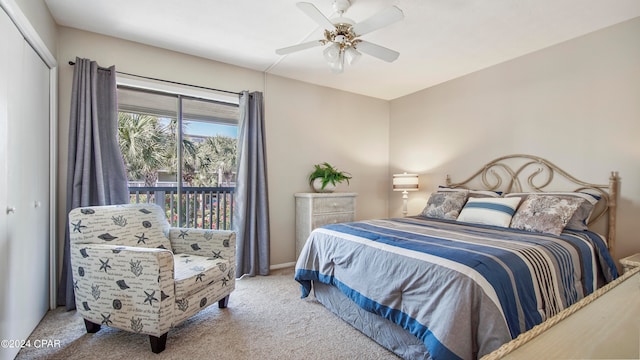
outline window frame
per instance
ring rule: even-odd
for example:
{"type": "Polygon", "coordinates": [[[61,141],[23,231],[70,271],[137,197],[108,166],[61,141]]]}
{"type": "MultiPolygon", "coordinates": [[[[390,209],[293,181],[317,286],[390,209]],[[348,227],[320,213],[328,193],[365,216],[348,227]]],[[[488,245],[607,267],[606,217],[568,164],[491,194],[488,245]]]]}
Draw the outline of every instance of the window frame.
{"type": "MultiPolygon", "coordinates": [[[[183,130],[182,107],[184,99],[224,103],[238,107],[240,100],[239,94],[231,94],[227,92],[210,89],[193,85],[180,84],[169,81],[154,80],[118,73],[116,77],[116,87],[164,95],[175,96],[178,105],[176,110],[177,122],[177,136],[179,147],[177,150],[177,162],[179,165],[177,171],[177,198],[181,199],[183,194],[182,190],[183,186],[182,182],[183,174],[183,155],[182,140],[184,135],[183,130]]],[[[182,213],[182,207],[181,200],[176,203],[178,215],[182,213]]],[[[240,118],[236,126],[240,126],[240,118]]],[[[180,224],[180,218],[177,223],[180,224]]]]}

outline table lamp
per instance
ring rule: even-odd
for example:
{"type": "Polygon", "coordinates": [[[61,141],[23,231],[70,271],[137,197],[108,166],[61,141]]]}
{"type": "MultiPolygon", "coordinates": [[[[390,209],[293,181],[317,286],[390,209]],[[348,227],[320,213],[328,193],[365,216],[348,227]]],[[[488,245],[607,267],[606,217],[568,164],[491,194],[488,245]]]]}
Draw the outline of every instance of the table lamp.
{"type": "Polygon", "coordinates": [[[405,172],[402,174],[393,174],[393,191],[402,191],[403,205],[403,216],[407,216],[407,209],[408,191],[419,191],[419,178],[418,174],[409,174],[405,172]]]}

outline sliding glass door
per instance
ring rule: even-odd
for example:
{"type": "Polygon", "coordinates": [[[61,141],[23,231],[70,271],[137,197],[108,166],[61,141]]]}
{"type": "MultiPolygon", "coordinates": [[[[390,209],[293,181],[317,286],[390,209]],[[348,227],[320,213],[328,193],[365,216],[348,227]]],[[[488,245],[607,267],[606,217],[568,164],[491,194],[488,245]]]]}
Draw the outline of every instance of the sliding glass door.
{"type": "Polygon", "coordinates": [[[202,99],[179,94],[158,92],[126,87],[118,87],[119,116],[119,140],[128,174],[131,202],[153,202],[165,208],[167,215],[175,226],[215,229],[228,229],[232,228],[233,197],[236,173],[238,109],[237,104],[202,99]]]}

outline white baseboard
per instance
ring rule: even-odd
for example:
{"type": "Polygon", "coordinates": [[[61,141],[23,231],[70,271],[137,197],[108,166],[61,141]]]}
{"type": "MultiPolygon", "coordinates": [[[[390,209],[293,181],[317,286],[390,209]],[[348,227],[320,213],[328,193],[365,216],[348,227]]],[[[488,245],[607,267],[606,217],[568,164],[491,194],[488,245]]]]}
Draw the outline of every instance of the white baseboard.
{"type": "Polygon", "coordinates": [[[288,262],[290,263],[285,263],[273,265],[270,265],[270,270],[274,270],[286,268],[293,267],[295,266],[296,262],[288,262]]]}

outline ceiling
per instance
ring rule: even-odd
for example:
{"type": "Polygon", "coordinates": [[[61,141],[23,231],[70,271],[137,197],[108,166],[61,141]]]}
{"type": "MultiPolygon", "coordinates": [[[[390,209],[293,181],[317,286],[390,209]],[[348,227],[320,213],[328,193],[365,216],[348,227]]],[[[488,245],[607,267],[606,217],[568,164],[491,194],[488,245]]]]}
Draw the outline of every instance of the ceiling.
{"type": "MultiPolygon", "coordinates": [[[[322,29],[295,5],[296,0],[76,0],[44,0],[56,22],[61,25],[151,45],[302,81],[387,100],[393,99],[632,18],[640,16],[640,0],[351,0],[351,6],[344,15],[358,23],[392,4],[403,10],[405,18],[401,21],[363,36],[362,39],[399,51],[401,56],[391,64],[364,54],[355,65],[346,65],[342,74],[332,73],[323,59],[321,46],[284,56],[276,55],[275,49],[322,38],[322,29]]],[[[329,18],[337,16],[332,7],[332,0],[305,0],[312,3],[329,18]]]]}

